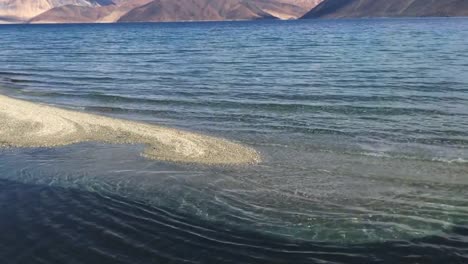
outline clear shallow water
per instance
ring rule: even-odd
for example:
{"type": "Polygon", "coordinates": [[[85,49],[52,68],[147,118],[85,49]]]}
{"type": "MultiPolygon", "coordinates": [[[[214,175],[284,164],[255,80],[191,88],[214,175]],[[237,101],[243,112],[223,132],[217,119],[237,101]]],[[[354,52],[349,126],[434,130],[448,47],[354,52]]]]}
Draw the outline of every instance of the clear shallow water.
{"type": "Polygon", "coordinates": [[[131,263],[159,261],[188,261],[206,263],[313,263],[323,261],[342,263],[384,262],[431,263],[465,263],[468,257],[468,76],[468,19],[370,20],[94,25],[0,26],[0,84],[2,93],[21,98],[99,114],[166,125],[225,137],[253,146],[263,154],[264,163],[248,167],[205,167],[149,161],[139,156],[140,146],[117,146],[89,143],[54,149],[18,149],[0,150],[1,196],[2,211],[0,225],[3,232],[1,257],[11,262],[34,258],[47,263],[102,261],[131,263]],[[25,245],[33,245],[31,250],[24,252],[25,245]]]}

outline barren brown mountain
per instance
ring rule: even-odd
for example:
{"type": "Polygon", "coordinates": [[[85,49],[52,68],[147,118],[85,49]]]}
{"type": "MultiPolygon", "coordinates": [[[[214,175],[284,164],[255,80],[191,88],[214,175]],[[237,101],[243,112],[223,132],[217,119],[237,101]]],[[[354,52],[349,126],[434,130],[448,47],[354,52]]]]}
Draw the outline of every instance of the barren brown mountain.
{"type": "Polygon", "coordinates": [[[468,0],[326,0],[306,14],[303,18],[334,18],[357,17],[426,17],[431,16],[435,17],[458,16],[468,16],[468,0]]]}

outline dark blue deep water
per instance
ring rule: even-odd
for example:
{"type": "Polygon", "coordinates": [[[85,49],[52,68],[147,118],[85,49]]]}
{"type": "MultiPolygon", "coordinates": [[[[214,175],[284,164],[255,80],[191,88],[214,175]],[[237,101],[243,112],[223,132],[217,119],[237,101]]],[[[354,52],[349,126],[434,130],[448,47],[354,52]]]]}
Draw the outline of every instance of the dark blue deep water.
{"type": "Polygon", "coordinates": [[[235,167],[210,167],[152,161],[139,156],[141,146],[114,145],[87,143],[49,149],[0,149],[0,263],[292,263],[468,263],[468,19],[411,19],[280,21],[94,25],[8,25],[0,27],[0,94],[87,112],[169,126],[223,137],[252,146],[262,154],[263,162],[258,165],[235,167]]]}

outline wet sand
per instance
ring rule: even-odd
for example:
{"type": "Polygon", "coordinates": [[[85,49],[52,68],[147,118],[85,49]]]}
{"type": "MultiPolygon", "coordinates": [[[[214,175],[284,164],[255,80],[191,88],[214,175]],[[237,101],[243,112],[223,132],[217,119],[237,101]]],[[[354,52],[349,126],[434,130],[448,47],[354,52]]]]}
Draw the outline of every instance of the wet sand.
{"type": "Polygon", "coordinates": [[[173,162],[194,163],[213,165],[229,165],[258,163],[260,159],[259,155],[254,149],[223,139],[165,127],[124,120],[63,109],[42,104],[29,102],[0,95],[0,147],[52,147],[61,146],[83,142],[99,142],[115,144],[144,144],[146,147],[143,154],[146,158],[173,162]]]}

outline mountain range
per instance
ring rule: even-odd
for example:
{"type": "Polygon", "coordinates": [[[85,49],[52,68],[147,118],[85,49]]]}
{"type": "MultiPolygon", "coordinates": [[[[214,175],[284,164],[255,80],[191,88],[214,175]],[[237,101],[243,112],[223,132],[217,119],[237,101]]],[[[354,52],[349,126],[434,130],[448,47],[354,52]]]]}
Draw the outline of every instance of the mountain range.
{"type": "Polygon", "coordinates": [[[0,23],[103,23],[126,22],[158,22],[181,21],[210,21],[233,20],[320,18],[384,17],[414,17],[437,16],[468,16],[468,0],[0,0],[0,23]]]}
{"type": "Polygon", "coordinates": [[[295,19],[300,17],[323,0],[0,0],[0,22],[7,23],[101,23],[124,22],[148,22],[171,21],[197,21],[220,20],[242,20],[265,19],[295,19]]]}

